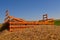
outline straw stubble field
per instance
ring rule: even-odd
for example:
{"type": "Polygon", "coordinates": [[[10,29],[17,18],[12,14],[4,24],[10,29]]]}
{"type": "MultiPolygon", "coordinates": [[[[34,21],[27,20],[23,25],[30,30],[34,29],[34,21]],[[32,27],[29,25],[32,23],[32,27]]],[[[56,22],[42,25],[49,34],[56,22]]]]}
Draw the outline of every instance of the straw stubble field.
{"type": "Polygon", "coordinates": [[[43,25],[39,26],[35,26],[31,28],[21,29],[19,30],[21,31],[8,32],[10,31],[5,30],[1,32],[0,33],[0,40],[60,40],[60,27],[59,26],[49,25],[43,25]]]}

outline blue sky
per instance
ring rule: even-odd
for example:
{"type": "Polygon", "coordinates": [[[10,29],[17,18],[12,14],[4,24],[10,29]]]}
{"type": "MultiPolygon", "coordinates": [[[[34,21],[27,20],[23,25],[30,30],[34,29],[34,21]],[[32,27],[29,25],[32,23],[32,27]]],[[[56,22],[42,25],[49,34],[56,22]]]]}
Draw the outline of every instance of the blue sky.
{"type": "Polygon", "coordinates": [[[5,17],[5,13],[6,15],[5,11],[8,9],[11,16],[16,16],[14,17],[21,18],[27,20],[38,20],[42,19],[42,15],[47,13],[49,18],[60,19],[60,0],[0,0],[0,22],[3,22],[5,17]]]}

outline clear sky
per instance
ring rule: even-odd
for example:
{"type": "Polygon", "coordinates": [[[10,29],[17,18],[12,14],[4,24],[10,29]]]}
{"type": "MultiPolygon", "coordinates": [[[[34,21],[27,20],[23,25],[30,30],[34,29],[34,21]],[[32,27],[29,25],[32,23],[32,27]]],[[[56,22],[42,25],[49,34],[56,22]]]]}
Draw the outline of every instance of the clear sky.
{"type": "Polygon", "coordinates": [[[0,0],[0,22],[4,22],[3,21],[5,17],[5,11],[8,9],[11,16],[16,16],[14,17],[21,18],[27,20],[38,20],[42,19],[42,15],[47,13],[49,17],[49,18],[60,19],[60,0],[0,0]]]}

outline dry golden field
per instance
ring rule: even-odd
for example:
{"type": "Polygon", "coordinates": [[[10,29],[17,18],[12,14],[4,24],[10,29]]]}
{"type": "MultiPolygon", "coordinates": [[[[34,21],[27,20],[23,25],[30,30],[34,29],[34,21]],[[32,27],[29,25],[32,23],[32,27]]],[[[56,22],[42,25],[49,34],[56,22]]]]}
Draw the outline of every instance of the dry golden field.
{"type": "Polygon", "coordinates": [[[42,25],[38,26],[35,26],[31,28],[21,29],[19,30],[21,31],[8,32],[10,31],[5,30],[1,32],[0,33],[0,40],[60,40],[60,27],[59,26],[49,25],[42,25]]]}

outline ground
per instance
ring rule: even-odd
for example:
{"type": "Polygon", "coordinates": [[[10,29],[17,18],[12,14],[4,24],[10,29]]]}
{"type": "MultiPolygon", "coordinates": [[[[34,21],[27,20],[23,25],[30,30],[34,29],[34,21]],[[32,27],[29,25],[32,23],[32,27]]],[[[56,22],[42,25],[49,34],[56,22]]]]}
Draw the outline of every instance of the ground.
{"type": "Polygon", "coordinates": [[[59,26],[49,25],[42,25],[40,26],[36,26],[31,28],[21,29],[19,30],[21,31],[16,31],[10,32],[6,30],[5,30],[1,32],[0,33],[0,40],[60,40],[60,27],[59,26]]]}

